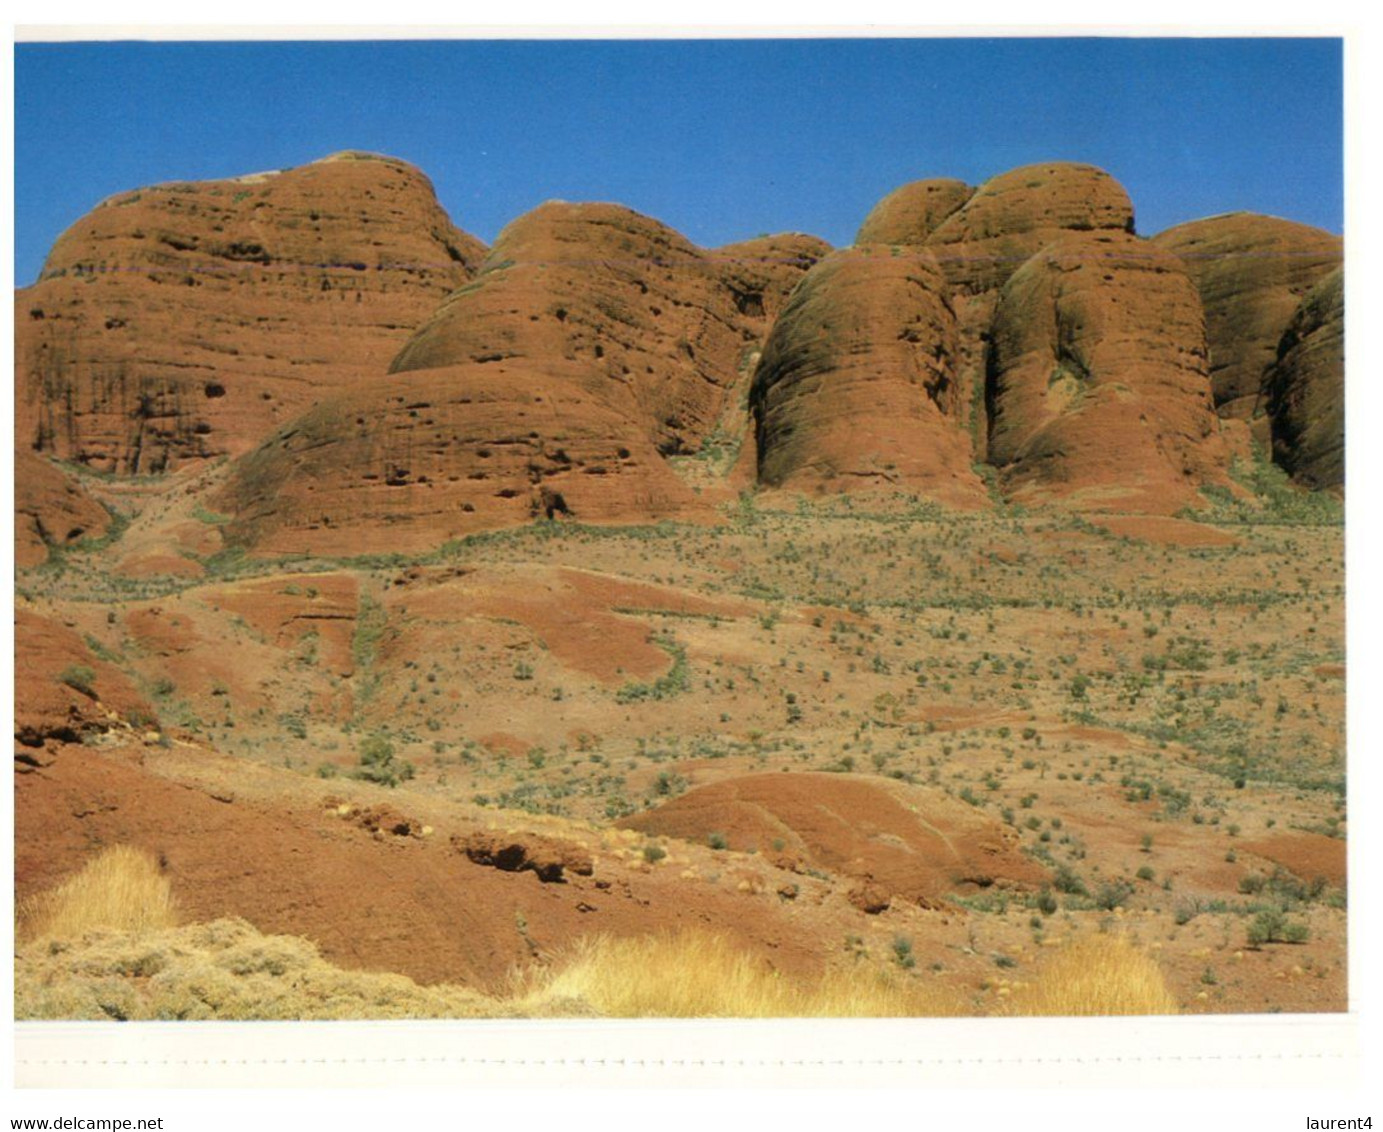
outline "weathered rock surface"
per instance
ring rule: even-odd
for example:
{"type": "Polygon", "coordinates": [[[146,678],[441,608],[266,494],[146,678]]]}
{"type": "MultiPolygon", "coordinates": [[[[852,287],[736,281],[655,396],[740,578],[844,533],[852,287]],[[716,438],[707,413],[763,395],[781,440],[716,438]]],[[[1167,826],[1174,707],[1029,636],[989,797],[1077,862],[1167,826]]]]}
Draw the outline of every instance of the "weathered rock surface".
{"type": "Polygon", "coordinates": [[[1195,221],[1169,229],[1154,237],[1152,243],[1179,256],[1199,290],[1205,312],[1210,354],[1210,371],[1217,409],[1222,416],[1248,418],[1258,406],[1265,374],[1276,360],[1278,344],[1299,302],[1317,282],[1341,264],[1343,247],[1341,238],[1309,226],[1268,216],[1240,212],[1195,221]]]}
{"type": "Polygon", "coordinates": [[[103,535],[109,527],[110,515],[103,506],[89,496],[77,481],[47,460],[24,448],[15,451],[15,564],[21,568],[31,568],[47,560],[50,546],[60,547],[103,535]]]}
{"type": "Polygon", "coordinates": [[[951,300],[957,321],[957,381],[975,407],[977,459],[986,460],[988,425],[984,395],[985,355],[999,289],[1024,262],[1050,243],[1074,231],[1133,231],[1133,207],[1123,187],[1106,172],[1086,164],[1052,162],[1018,168],[991,178],[971,194],[964,204],[939,223],[926,239],[953,288],[951,300]]]}
{"type": "Polygon", "coordinates": [[[415,550],[479,530],[518,525],[543,515],[597,522],[645,521],[696,514],[706,508],[663,457],[696,451],[737,397],[769,319],[824,246],[809,237],[777,237],[706,253],[656,221],[615,205],[551,203],[514,222],[501,234],[479,277],[452,293],[395,358],[389,378],[357,386],[325,401],[241,461],[218,506],[238,517],[227,534],[264,552],[312,549],[339,553],[358,546],[362,529],[387,530],[391,548],[415,550]]]}
{"type": "Polygon", "coordinates": [[[1052,162],[1022,167],[989,179],[957,210],[941,223],[927,239],[944,271],[958,289],[975,294],[1000,287],[1028,258],[1065,233],[1091,231],[1133,232],[1133,207],[1123,187],[1105,171],[1087,164],[1052,162]]]}
{"type": "Polygon", "coordinates": [[[593,873],[593,859],[588,849],[576,843],[537,834],[485,831],[477,830],[464,837],[453,837],[452,843],[455,850],[465,855],[471,862],[510,872],[533,871],[543,883],[562,882],[567,872],[586,877],[593,873]]]}
{"type": "Polygon", "coordinates": [[[929,251],[871,246],[834,253],[811,270],[799,285],[769,337],[754,378],[751,403],[756,417],[760,479],[764,484],[814,491],[885,487],[914,492],[957,507],[986,506],[986,488],[972,469],[973,453],[967,426],[968,403],[955,379],[956,328],[945,279],[929,251]]]}
{"type": "Polygon", "coordinates": [[[1002,470],[1006,487],[1021,502],[1057,499],[1088,510],[1123,509],[1168,514],[1190,502],[1201,484],[1225,482],[1229,456],[1210,397],[1203,318],[1196,290],[1175,256],[1123,233],[1073,235],[1033,257],[1005,285],[995,316],[989,366],[990,460],[1002,470]]]}
{"type": "Polygon", "coordinates": [[[908,245],[925,243],[939,225],[973,196],[976,190],[962,181],[942,178],[916,181],[903,185],[886,196],[873,208],[859,229],[855,239],[856,245],[876,244],[908,245]]]}
{"type": "Polygon", "coordinates": [[[423,173],[396,159],[348,152],[294,169],[222,181],[164,184],[109,198],[58,238],[37,283],[16,293],[17,443],[113,473],[171,471],[191,461],[246,451],[329,390],[383,373],[392,355],[443,296],[472,275],[485,251],[480,243],[451,225],[423,173]]]}
{"type": "Polygon", "coordinates": [[[769,245],[722,255],[704,252],[667,226],[619,205],[549,203],[512,222],[500,235],[479,279],[453,293],[397,355],[390,369],[395,373],[471,364],[519,363],[539,374],[560,370],[583,373],[591,389],[630,417],[630,424],[666,455],[695,450],[718,416],[727,390],[740,375],[748,349],[761,338],[767,310],[778,304],[814,258],[810,251],[790,246],[776,252],[769,245]]]}
{"type": "Polygon", "coordinates": [[[1338,268],[1317,283],[1301,301],[1280,342],[1276,364],[1269,370],[1265,383],[1267,411],[1271,421],[1274,459],[1299,482],[1308,487],[1343,492],[1345,467],[1344,302],[1343,268],[1338,268]]]}

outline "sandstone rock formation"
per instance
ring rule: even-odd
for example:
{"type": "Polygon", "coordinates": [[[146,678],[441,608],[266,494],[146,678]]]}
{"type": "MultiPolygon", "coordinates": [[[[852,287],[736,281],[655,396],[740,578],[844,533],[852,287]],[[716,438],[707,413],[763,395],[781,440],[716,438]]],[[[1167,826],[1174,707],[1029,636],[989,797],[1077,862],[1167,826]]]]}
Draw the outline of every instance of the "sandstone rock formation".
{"type": "Polygon", "coordinates": [[[16,293],[17,443],[113,473],[165,472],[195,460],[246,451],[316,400],[322,392],[382,373],[393,353],[446,293],[470,277],[485,252],[481,244],[450,224],[423,173],[398,160],[348,152],[295,169],[222,181],[164,184],[112,197],[73,225],[54,245],[38,282],[16,293]]]}
{"type": "Polygon", "coordinates": [[[1122,232],[1068,236],[1033,257],[1005,285],[996,311],[989,363],[990,461],[1002,470],[1007,488],[1020,501],[1059,498],[1085,509],[1122,509],[1169,513],[1192,501],[1200,484],[1225,481],[1228,455],[1211,402],[1203,319],[1196,290],[1174,256],[1122,232]]]}
{"type": "Polygon", "coordinates": [[[1022,167],[991,178],[931,233],[926,242],[933,248],[944,271],[958,289],[974,294],[999,288],[1029,257],[1067,232],[1133,232],[1133,207],[1123,187],[1106,172],[1093,166],[1075,163],[1054,162],[1022,167]]]}
{"type": "Polygon", "coordinates": [[[357,530],[379,524],[395,547],[426,547],[473,531],[520,524],[540,515],[595,521],[647,521],[693,513],[703,507],[663,457],[696,451],[733,402],[772,314],[824,246],[809,237],[774,237],[708,254],[657,221],[616,205],[549,203],[513,223],[500,235],[478,278],[450,294],[394,359],[389,378],[355,386],[314,408],[241,462],[223,498],[223,508],[238,517],[229,534],[264,551],[359,547],[357,530]]]}
{"type": "Polygon", "coordinates": [[[630,416],[630,423],[665,455],[694,450],[717,417],[727,390],[740,372],[748,346],[761,337],[767,308],[777,304],[814,257],[808,251],[791,248],[788,277],[765,270],[777,253],[756,250],[751,268],[760,268],[756,284],[748,282],[739,257],[732,257],[738,287],[730,286],[721,257],[701,251],[667,226],[618,205],[547,203],[513,222],[498,237],[480,279],[452,294],[397,355],[390,369],[395,373],[466,364],[519,363],[538,370],[563,368],[572,362],[586,375],[589,388],[630,416]]]}
{"type": "Polygon", "coordinates": [[[855,239],[856,245],[878,244],[905,245],[924,243],[939,225],[973,196],[975,189],[961,181],[943,178],[917,181],[903,185],[886,196],[873,208],[859,229],[855,239]]]}
{"type": "Polygon", "coordinates": [[[1302,484],[1311,488],[1344,491],[1345,390],[1344,383],[1344,301],[1343,268],[1338,268],[1319,281],[1301,301],[1279,344],[1277,360],[1265,379],[1266,408],[1271,421],[1274,459],[1302,484]]]}
{"type": "Polygon", "coordinates": [[[1107,172],[1089,165],[1051,162],[1019,168],[991,178],[976,190],[955,181],[923,181],[904,186],[876,205],[859,232],[858,243],[877,242],[921,244],[931,248],[952,287],[950,301],[957,320],[956,380],[975,417],[975,458],[985,460],[988,429],[983,391],[985,350],[999,288],[1030,256],[1071,231],[1133,231],[1133,208],[1124,190],[1107,172]]]}
{"type": "Polygon", "coordinates": [[[814,267],[800,283],[770,335],[755,375],[751,401],[756,416],[760,481],[766,484],[814,491],[886,486],[914,492],[954,506],[975,507],[987,505],[986,487],[972,469],[973,453],[967,426],[968,402],[955,377],[956,329],[945,279],[929,251],[875,246],[837,252],[814,267]]]}
{"type": "Polygon", "coordinates": [[[47,460],[24,448],[15,451],[15,562],[19,568],[31,568],[47,560],[50,547],[68,545],[90,538],[99,538],[109,527],[110,515],[103,506],[91,498],[77,481],[47,460]]]}
{"type": "Polygon", "coordinates": [[[1276,359],[1277,345],[1299,301],[1311,287],[1341,263],[1342,239],[1319,229],[1269,216],[1239,212],[1195,221],[1169,229],[1154,237],[1152,243],[1179,256],[1199,290],[1205,312],[1210,354],[1210,372],[1218,411],[1224,417],[1249,418],[1258,406],[1264,375],[1276,359]]]}

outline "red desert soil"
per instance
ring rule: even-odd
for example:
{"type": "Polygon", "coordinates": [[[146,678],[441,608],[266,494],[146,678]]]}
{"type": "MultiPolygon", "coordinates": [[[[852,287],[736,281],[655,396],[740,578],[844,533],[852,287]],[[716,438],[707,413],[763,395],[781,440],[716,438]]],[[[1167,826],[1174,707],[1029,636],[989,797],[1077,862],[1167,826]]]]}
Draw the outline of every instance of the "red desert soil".
{"type": "Polygon", "coordinates": [[[74,741],[84,734],[103,731],[122,724],[156,725],[156,714],[121,669],[94,654],[77,632],[53,619],[25,609],[16,609],[14,616],[15,654],[15,736],[22,770],[44,757],[37,753],[50,741],[74,741]]]}
{"type": "Polygon", "coordinates": [[[1167,517],[1149,516],[1100,516],[1097,525],[1117,536],[1158,545],[1185,547],[1213,547],[1237,545],[1238,541],[1231,533],[1200,523],[1167,517]]]}
{"type": "MultiPolygon", "coordinates": [[[[60,748],[49,766],[16,779],[16,894],[20,903],[74,871],[102,845],[129,844],[149,849],[162,862],[185,920],[201,922],[228,916],[242,916],[263,932],[302,935],[317,942],[327,958],[353,968],[401,972],[422,983],[459,982],[501,992],[515,968],[541,955],[553,955],[586,933],[638,934],[693,926],[728,932],[787,971],[806,971],[821,963],[802,920],[851,912],[842,899],[821,911],[825,885],[797,904],[772,895],[761,878],[743,887],[684,882],[672,868],[648,869],[639,859],[603,852],[598,831],[526,833],[511,822],[503,828],[506,843],[532,844],[535,855],[570,842],[570,858],[595,857],[592,876],[568,871],[559,882],[544,883],[532,869],[513,871],[472,861],[463,848],[472,835],[484,836],[485,819],[428,813],[437,807],[421,800],[420,818],[404,814],[392,792],[357,784],[294,784],[282,773],[248,774],[208,751],[196,755],[203,776],[230,773],[234,787],[167,779],[140,764],[167,758],[157,747],[105,751],[71,746],[60,748]],[[429,818],[438,824],[427,836],[420,833],[429,818]]],[[[749,864],[743,875],[759,878],[766,866],[749,864]]]]}

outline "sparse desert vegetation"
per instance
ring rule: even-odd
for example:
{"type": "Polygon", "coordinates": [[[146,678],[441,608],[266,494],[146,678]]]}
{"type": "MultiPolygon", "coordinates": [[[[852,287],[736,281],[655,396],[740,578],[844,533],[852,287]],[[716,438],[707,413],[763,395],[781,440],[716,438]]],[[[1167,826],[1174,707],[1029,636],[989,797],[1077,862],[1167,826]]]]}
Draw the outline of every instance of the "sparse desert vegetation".
{"type": "Polygon", "coordinates": [[[775,1016],[1331,1011],[1346,1007],[1344,492],[1333,413],[1341,380],[1338,236],[1240,212],[1141,238],[1126,191],[1102,169],[1058,161],[997,175],[982,186],[918,181],[883,200],[848,250],[796,233],[703,250],[658,221],[617,205],[550,202],[515,220],[491,249],[450,225],[421,173],[400,161],[341,155],[255,181],[161,185],[99,209],[57,242],[42,280],[25,290],[17,351],[16,846],[21,1014],[117,1018],[421,1016],[558,1013],[775,1016]],[[146,377],[111,380],[134,357],[146,377]]]}

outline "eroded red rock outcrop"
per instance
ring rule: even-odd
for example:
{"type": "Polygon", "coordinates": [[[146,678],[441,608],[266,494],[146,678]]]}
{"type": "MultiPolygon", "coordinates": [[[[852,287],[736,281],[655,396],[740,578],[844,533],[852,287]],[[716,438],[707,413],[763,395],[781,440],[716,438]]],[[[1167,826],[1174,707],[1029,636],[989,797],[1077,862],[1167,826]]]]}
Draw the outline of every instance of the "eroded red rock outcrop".
{"type": "Polygon", "coordinates": [[[924,243],[940,224],[967,202],[975,194],[975,189],[959,180],[941,178],[916,181],[903,185],[886,196],[872,209],[858,231],[855,241],[856,245],[876,244],[907,245],[924,243]]]}
{"type": "Polygon", "coordinates": [[[808,237],[776,237],[707,253],[656,221],[617,205],[550,203],[517,220],[502,233],[479,276],[450,295],[395,357],[388,377],[330,397],[241,462],[220,504],[238,517],[228,533],[262,551],[358,549],[361,529],[382,529],[396,549],[418,549],[479,530],[518,525],[545,514],[598,522],[635,522],[690,515],[706,509],[663,457],[698,450],[746,378],[768,320],[824,246],[808,237]]]}
{"type": "Polygon", "coordinates": [[[1000,288],[1022,264],[1048,244],[1072,232],[1132,232],[1134,209],[1123,187],[1105,171],[1083,163],[1049,162],[1020,168],[989,178],[925,237],[953,288],[951,300],[957,321],[957,381],[971,399],[977,424],[975,431],[976,457],[986,459],[988,430],[987,405],[984,395],[986,345],[1000,288]]]}
{"type": "Polygon", "coordinates": [[[986,488],[974,471],[965,393],[955,376],[956,328],[945,279],[929,251],[875,246],[838,252],[816,265],[799,285],[769,337],[755,375],[751,399],[757,421],[760,482],[811,491],[885,487],[914,492],[950,505],[976,508],[987,504],[986,488]]]}
{"type": "Polygon", "coordinates": [[[1006,283],[995,314],[989,366],[990,460],[1002,470],[1007,490],[1019,500],[1037,502],[1058,498],[1084,509],[1170,513],[1193,501],[1200,485],[1225,482],[1230,451],[1221,439],[1210,396],[1203,317],[1196,290],[1174,256],[1124,233],[1072,235],[1036,255],[1006,283]]]}
{"type": "Polygon", "coordinates": [[[1275,460],[1299,482],[1311,488],[1344,491],[1345,390],[1344,381],[1344,287],[1342,267],[1328,274],[1303,298],[1279,344],[1278,358],[1265,380],[1266,405],[1271,424],[1275,460]]]}
{"type": "Polygon", "coordinates": [[[485,252],[481,244],[452,225],[422,172],[396,159],[347,153],[290,170],[229,180],[163,184],[112,197],[73,225],[54,245],[38,282],[16,293],[17,443],[116,474],[161,472],[206,458],[246,451],[316,400],[323,391],[382,374],[393,354],[445,294],[470,277],[485,252]]]}
{"type": "Polygon", "coordinates": [[[79,483],[50,462],[27,449],[20,448],[15,451],[15,562],[20,569],[36,566],[47,560],[50,547],[61,547],[103,535],[109,527],[110,515],[102,505],[90,497],[79,483]]]}
{"type": "Polygon", "coordinates": [[[1068,232],[1133,232],[1134,210],[1125,190],[1109,173],[1088,164],[1053,162],[1021,167],[991,178],[930,234],[926,241],[935,251],[942,268],[957,288],[974,294],[999,288],[1029,257],[1068,232]]]}
{"type": "Polygon", "coordinates": [[[1341,238],[1309,226],[1269,216],[1240,212],[1195,221],[1169,229],[1154,237],[1152,243],[1179,256],[1198,288],[1205,312],[1210,353],[1210,371],[1217,408],[1222,416],[1248,418],[1258,409],[1264,376],[1276,360],[1277,346],[1299,302],[1312,287],[1341,263],[1343,246],[1341,238]]]}

